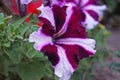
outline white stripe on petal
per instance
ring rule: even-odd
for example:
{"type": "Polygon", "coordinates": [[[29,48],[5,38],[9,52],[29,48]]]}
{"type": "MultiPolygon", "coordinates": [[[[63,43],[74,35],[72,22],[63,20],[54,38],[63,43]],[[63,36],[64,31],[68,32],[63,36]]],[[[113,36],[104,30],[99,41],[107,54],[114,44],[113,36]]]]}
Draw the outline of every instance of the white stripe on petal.
{"type": "Polygon", "coordinates": [[[39,51],[43,48],[42,47],[48,44],[54,44],[52,42],[52,38],[51,37],[46,35],[43,33],[42,34],[41,28],[42,30],[42,26],[38,31],[34,31],[31,35],[30,33],[29,40],[29,42],[35,42],[34,47],[34,48],[39,51]]]}
{"type": "Polygon", "coordinates": [[[89,0],[81,0],[80,4],[81,6],[82,7],[87,4],[89,0]]]}
{"type": "Polygon", "coordinates": [[[99,22],[98,20],[97,22],[94,18],[94,16],[91,16],[87,11],[87,10],[91,10],[97,13],[99,17],[99,20],[103,17],[103,11],[104,11],[108,8],[104,5],[100,6],[92,5],[87,5],[89,6],[85,6],[83,9],[83,11],[86,16],[85,21],[81,23],[85,26],[85,28],[89,30],[94,28],[99,22]]]}
{"type": "Polygon", "coordinates": [[[55,22],[53,12],[51,7],[47,6],[44,7],[43,4],[38,8],[37,9],[41,11],[41,15],[40,13],[39,17],[43,17],[50,21],[52,25],[54,28],[55,29],[56,29],[55,26],[55,22]]]}
{"type": "Polygon", "coordinates": [[[83,24],[85,28],[89,30],[94,28],[99,22],[94,19],[88,12],[84,11],[84,12],[86,16],[85,21],[81,23],[83,24]]]}
{"type": "Polygon", "coordinates": [[[94,39],[89,39],[75,38],[63,38],[65,39],[60,39],[57,41],[56,42],[57,44],[61,44],[72,45],[77,45],[82,47],[86,50],[92,52],[94,55],[96,51],[97,50],[94,50],[96,42],[94,39]]]}
{"type": "Polygon", "coordinates": [[[71,4],[70,6],[70,3],[68,8],[67,6],[66,15],[67,13],[66,19],[63,26],[62,27],[60,31],[59,29],[59,33],[58,31],[55,35],[54,33],[54,38],[58,37],[64,34],[66,31],[67,30],[70,19],[73,12],[72,7],[74,5],[71,4]]]}
{"type": "Polygon", "coordinates": [[[20,0],[21,4],[28,4],[33,0],[20,0]]]}
{"type": "Polygon", "coordinates": [[[99,15],[99,17],[100,19],[103,15],[103,11],[107,10],[107,7],[105,5],[99,6],[94,5],[90,5],[85,7],[84,6],[84,10],[91,10],[95,12],[99,15]]]}
{"type": "Polygon", "coordinates": [[[56,45],[58,50],[58,55],[60,59],[60,60],[56,66],[54,66],[55,70],[55,74],[61,79],[58,80],[69,80],[74,71],[74,70],[68,60],[64,49],[60,46],[56,45]]]}

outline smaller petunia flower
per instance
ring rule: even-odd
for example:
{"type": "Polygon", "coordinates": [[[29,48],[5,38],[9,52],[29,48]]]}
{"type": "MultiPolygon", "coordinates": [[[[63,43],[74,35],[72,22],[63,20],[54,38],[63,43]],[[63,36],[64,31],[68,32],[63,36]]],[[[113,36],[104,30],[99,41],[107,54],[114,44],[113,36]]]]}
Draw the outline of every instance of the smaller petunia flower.
{"type": "Polygon", "coordinates": [[[93,29],[99,22],[102,18],[103,16],[103,12],[108,9],[107,8],[105,5],[100,5],[98,4],[98,0],[81,0],[80,2],[81,8],[85,16],[83,19],[83,23],[82,21],[83,25],[87,28],[85,29],[93,29]]]}
{"type": "Polygon", "coordinates": [[[46,7],[42,5],[39,9],[40,9],[42,13],[41,14],[39,17],[40,21],[42,22],[42,26],[40,27],[38,31],[34,31],[29,37],[29,42],[34,42],[34,48],[39,51],[43,52],[48,58],[50,60],[55,71],[55,73],[60,79],[58,80],[69,80],[71,76],[78,66],[79,61],[84,58],[93,56],[95,54],[96,50],[94,50],[95,46],[95,40],[87,38],[87,35],[86,30],[82,25],[80,22],[82,19],[81,14],[82,13],[78,11],[77,8],[72,8],[72,7],[69,3],[69,7],[65,6],[61,7],[58,5],[53,5],[52,7],[46,6],[46,7]]]}
{"type": "Polygon", "coordinates": [[[87,29],[93,29],[99,22],[103,16],[103,11],[104,11],[108,8],[104,5],[100,5],[98,4],[98,0],[44,0],[50,3],[46,5],[49,6],[56,4],[60,6],[62,6],[67,5],[72,3],[72,6],[75,7],[79,8],[79,10],[83,12],[83,18],[82,22],[83,26],[87,29]]]}

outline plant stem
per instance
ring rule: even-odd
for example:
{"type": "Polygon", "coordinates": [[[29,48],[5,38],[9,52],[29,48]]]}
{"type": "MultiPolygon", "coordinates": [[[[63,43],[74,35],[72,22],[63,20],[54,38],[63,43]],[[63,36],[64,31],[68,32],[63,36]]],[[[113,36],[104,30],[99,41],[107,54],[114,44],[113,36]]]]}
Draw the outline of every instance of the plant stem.
{"type": "Polygon", "coordinates": [[[9,15],[12,15],[12,13],[10,9],[4,4],[3,0],[0,0],[0,6],[5,13],[9,15]]]}

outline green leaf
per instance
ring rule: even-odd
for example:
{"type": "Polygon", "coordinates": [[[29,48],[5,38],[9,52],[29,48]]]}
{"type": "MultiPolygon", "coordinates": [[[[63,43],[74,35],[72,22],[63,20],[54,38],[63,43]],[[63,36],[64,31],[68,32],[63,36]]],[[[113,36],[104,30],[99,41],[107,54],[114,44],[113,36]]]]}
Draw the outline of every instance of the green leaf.
{"type": "Polygon", "coordinates": [[[36,58],[40,58],[41,60],[41,57],[44,57],[42,53],[40,51],[36,51],[33,47],[33,44],[29,43],[30,42],[25,42],[22,48],[22,49],[25,53],[25,54],[29,59],[36,58]]]}
{"type": "Polygon", "coordinates": [[[31,63],[27,63],[23,64],[25,63],[19,65],[18,75],[23,79],[21,80],[40,80],[44,75],[48,75],[50,73],[48,72],[47,71],[45,66],[46,65],[41,62],[33,62],[31,63]]]}
{"type": "Polygon", "coordinates": [[[4,14],[2,13],[0,13],[0,21],[1,23],[4,17],[4,14]]]}
{"type": "Polygon", "coordinates": [[[4,48],[4,50],[7,55],[11,61],[18,64],[19,63],[20,63],[22,57],[21,56],[21,50],[20,52],[21,43],[19,42],[17,42],[13,44],[12,43],[11,47],[7,48],[4,48]]]}
{"type": "Polygon", "coordinates": [[[31,14],[28,15],[20,19],[13,23],[11,23],[15,26],[14,27],[18,28],[20,24],[22,24],[24,22],[27,17],[31,16],[31,14]]]}
{"type": "Polygon", "coordinates": [[[32,25],[31,29],[34,31],[37,31],[39,27],[36,25],[32,25]]]}
{"type": "Polygon", "coordinates": [[[10,32],[14,32],[15,28],[14,30],[14,25],[11,24],[13,23],[9,23],[8,25],[10,32]]]}
{"type": "Polygon", "coordinates": [[[30,26],[28,32],[27,30],[28,35],[32,33],[34,31],[36,31],[40,28],[36,25],[32,25],[31,28],[30,26]]]}
{"type": "Polygon", "coordinates": [[[19,28],[18,34],[16,35],[23,36],[25,33],[29,28],[28,26],[24,25],[21,24],[19,28]]]}
{"type": "Polygon", "coordinates": [[[6,17],[5,18],[3,13],[0,13],[0,23],[3,22],[6,24],[11,17],[12,19],[12,16],[11,15],[6,17]]]}
{"type": "Polygon", "coordinates": [[[9,22],[7,21],[12,18],[12,15],[9,16],[5,17],[7,18],[3,18],[3,22],[5,23],[9,22]]]}
{"type": "Polygon", "coordinates": [[[5,23],[4,22],[0,22],[0,29],[3,29],[5,27],[5,23]]]}
{"type": "Polygon", "coordinates": [[[10,47],[11,43],[9,42],[5,42],[3,45],[6,47],[10,47]]]}
{"type": "Polygon", "coordinates": [[[30,47],[27,53],[26,52],[27,57],[31,59],[32,58],[34,58],[37,54],[41,54],[40,53],[36,51],[31,47],[31,49],[30,47]]]}

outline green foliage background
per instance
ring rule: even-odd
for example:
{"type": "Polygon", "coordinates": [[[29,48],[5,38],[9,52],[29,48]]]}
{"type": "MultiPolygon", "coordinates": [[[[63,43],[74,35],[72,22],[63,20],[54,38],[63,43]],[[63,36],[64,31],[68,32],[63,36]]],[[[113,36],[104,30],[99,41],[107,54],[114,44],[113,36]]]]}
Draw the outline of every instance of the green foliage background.
{"type": "Polygon", "coordinates": [[[36,25],[32,25],[30,28],[30,25],[24,23],[26,17],[31,16],[29,15],[21,19],[11,23],[10,21],[9,23],[9,19],[13,17],[11,16],[9,16],[5,18],[4,17],[3,13],[0,13],[0,46],[0,73],[1,77],[5,79],[6,80],[39,80],[46,76],[47,77],[53,77],[53,71],[50,63],[47,58],[42,53],[38,52],[37,51],[33,49],[33,44],[30,44],[28,41],[28,37],[31,32],[38,29],[38,26],[36,25]]]}

